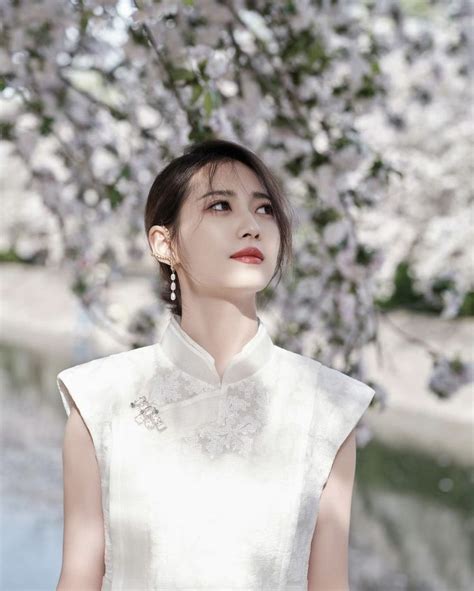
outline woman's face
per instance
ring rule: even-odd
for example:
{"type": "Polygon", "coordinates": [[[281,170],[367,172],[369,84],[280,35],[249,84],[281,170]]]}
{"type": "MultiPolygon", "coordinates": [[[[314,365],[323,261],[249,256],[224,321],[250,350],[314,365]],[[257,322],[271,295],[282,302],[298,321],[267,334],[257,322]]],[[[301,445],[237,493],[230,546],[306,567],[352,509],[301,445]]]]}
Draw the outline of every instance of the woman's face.
{"type": "Polygon", "coordinates": [[[190,192],[181,209],[179,223],[180,238],[176,269],[183,297],[188,286],[191,291],[204,295],[217,296],[253,295],[267,286],[275,270],[280,244],[280,235],[269,197],[265,197],[266,191],[256,175],[250,168],[237,161],[219,164],[213,179],[213,191],[225,191],[233,194],[205,194],[210,191],[207,168],[201,169],[192,179],[190,192]],[[257,247],[265,258],[259,263],[243,262],[231,257],[235,252],[248,247],[257,247]],[[180,262],[185,266],[184,274],[180,262]]]}

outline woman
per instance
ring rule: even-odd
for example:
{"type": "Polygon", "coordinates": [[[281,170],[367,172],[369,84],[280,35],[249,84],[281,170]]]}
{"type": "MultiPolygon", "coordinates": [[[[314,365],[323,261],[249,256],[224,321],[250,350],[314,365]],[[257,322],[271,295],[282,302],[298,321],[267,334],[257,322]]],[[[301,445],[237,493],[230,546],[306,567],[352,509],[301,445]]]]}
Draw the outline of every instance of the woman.
{"type": "Polygon", "coordinates": [[[170,306],[169,320],[158,343],[89,361],[59,372],[58,385],[68,416],[64,441],[64,549],[58,591],[73,589],[168,590],[220,590],[323,591],[348,589],[348,537],[356,452],[354,428],[375,394],[371,387],[316,360],[275,345],[256,311],[256,295],[278,274],[291,255],[291,221],[288,206],[274,177],[255,154],[233,142],[212,139],[192,146],[172,162],[155,178],[146,203],[145,226],[151,253],[158,260],[165,288],[161,296],[170,306]]]}

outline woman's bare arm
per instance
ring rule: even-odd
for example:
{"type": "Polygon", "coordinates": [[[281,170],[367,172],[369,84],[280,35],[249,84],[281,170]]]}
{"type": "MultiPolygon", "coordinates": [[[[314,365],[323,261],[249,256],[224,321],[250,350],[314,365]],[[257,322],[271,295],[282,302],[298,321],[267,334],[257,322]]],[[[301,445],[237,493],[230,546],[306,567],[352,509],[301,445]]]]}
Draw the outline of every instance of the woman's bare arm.
{"type": "Polygon", "coordinates": [[[353,430],[341,446],[336,456],[328,479],[321,495],[318,518],[311,546],[308,575],[308,591],[349,591],[348,572],[348,555],[349,533],[352,497],[356,463],[356,446],[355,431],[353,430]]]}
{"type": "Polygon", "coordinates": [[[100,475],[95,450],[91,436],[77,408],[73,405],[65,427],[63,450],[64,510],[63,556],[62,567],[56,591],[100,591],[104,572],[104,536],[101,497],[100,475]]]}

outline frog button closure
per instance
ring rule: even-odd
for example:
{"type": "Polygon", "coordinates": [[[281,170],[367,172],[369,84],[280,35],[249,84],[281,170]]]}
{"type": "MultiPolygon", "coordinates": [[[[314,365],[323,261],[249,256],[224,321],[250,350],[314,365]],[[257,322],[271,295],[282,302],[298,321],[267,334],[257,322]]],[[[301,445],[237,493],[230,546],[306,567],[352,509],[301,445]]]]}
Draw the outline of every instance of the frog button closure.
{"type": "Polygon", "coordinates": [[[144,395],[129,404],[133,408],[138,408],[139,412],[135,417],[135,421],[139,424],[143,424],[150,430],[155,428],[159,431],[167,428],[163,422],[159,411],[144,395]]]}

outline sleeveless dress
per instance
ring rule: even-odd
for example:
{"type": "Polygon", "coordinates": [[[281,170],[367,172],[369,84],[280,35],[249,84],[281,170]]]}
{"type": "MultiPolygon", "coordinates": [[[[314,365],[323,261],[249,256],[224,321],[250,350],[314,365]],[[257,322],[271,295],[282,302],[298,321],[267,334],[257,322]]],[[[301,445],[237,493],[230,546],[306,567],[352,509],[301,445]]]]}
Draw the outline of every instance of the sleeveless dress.
{"type": "Polygon", "coordinates": [[[180,318],[172,313],[158,343],[88,361],[62,370],[56,379],[67,416],[73,399],[92,437],[100,471],[105,542],[105,571],[101,591],[181,590],[186,591],[306,591],[310,547],[317,520],[320,497],[338,450],[370,404],[375,392],[370,386],[316,360],[275,345],[259,317],[257,334],[231,359],[221,379],[216,370],[213,357],[181,328],[180,318]]]}

